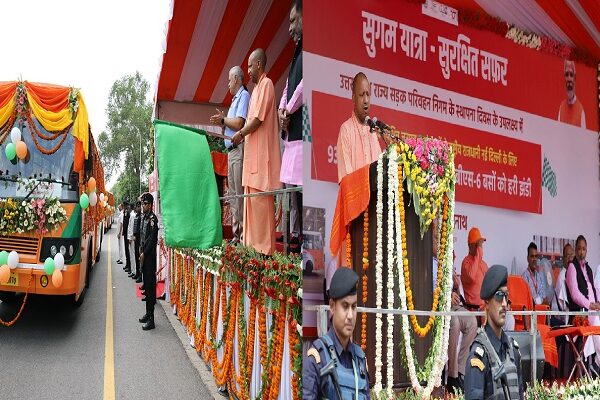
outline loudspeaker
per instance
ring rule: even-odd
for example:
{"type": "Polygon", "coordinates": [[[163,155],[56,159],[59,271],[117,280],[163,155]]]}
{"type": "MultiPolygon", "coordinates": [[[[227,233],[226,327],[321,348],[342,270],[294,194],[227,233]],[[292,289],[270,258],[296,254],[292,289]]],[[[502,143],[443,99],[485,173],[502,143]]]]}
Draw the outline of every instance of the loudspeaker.
{"type": "MultiPolygon", "coordinates": [[[[506,334],[516,340],[519,346],[521,357],[521,368],[524,382],[531,382],[531,363],[532,337],[529,331],[505,331],[506,334]]],[[[545,359],[543,345],[541,339],[540,333],[536,331],[536,380],[541,380],[543,375],[544,369],[545,359]]]]}

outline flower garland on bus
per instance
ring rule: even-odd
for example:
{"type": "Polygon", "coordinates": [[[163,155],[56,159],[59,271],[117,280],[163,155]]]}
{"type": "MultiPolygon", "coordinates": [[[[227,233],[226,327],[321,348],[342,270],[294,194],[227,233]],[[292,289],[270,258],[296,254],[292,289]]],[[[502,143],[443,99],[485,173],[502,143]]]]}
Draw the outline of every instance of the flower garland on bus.
{"type": "Polygon", "coordinates": [[[36,233],[43,234],[53,230],[58,226],[67,220],[67,215],[59,200],[53,197],[41,198],[24,200],[20,201],[13,199],[0,199],[0,236],[6,236],[14,234],[20,234],[35,231],[36,233]]]}

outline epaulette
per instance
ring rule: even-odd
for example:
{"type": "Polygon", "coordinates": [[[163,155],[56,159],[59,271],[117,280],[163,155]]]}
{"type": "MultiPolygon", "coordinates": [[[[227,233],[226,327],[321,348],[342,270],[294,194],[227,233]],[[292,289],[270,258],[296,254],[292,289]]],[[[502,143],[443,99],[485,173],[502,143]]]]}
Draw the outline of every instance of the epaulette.
{"type": "Polygon", "coordinates": [[[481,359],[474,357],[472,357],[470,361],[470,363],[471,367],[475,367],[477,368],[482,372],[484,371],[485,367],[485,365],[481,359]]]}
{"type": "Polygon", "coordinates": [[[311,347],[308,351],[307,354],[308,358],[312,356],[317,364],[320,364],[321,361],[319,352],[317,350],[315,347],[311,347]]]}

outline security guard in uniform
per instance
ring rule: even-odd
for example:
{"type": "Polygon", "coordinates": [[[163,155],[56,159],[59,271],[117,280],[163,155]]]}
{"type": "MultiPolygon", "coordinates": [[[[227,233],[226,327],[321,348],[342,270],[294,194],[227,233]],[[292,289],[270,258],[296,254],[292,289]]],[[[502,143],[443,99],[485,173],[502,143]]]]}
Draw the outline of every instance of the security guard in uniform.
{"type": "Polygon", "coordinates": [[[154,308],[156,301],[156,250],[158,238],[158,220],[156,216],[152,211],[153,201],[153,196],[149,193],[144,193],[141,198],[142,208],[144,215],[142,219],[141,230],[140,255],[140,262],[142,266],[143,283],[146,295],[146,314],[138,321],[143,324],[142,329],[149,330],[155,328],[154,319],[154,308]]]}
{"type": "Polygon", "coordinates": [[[508,274],[506,267],[499,265],[494,265],[487,272],[484,278],[480,292],[480,298],[485,301],[487,320],[485,328],[479,328],[478,333],[471,347],[471,351],[466,364],[464,384],[466,400],[477,399],[504,400],[512,400],[523,399],[524,393],[521,366],[521,357],[518,344],[515,340],[506,335],[502,329],[505,323],[508,298],[507,283],[508,274]]]}
{"type": "Polygon", "coordinates": [[[326,335],[316,340],[308,351],[303,361],[303,375],[302,379],[304,400],[321,399],[363,400],[370,399],[369,390],[369,379],[366,364],[365,354],[359,346],[351,342],[356,320],[356,308],[357,302],[356,287],[358,280],[358,275],[350,268],[340,267],[333,275],[329,291],[329,303],[332,315],[332,326],[326,335]]]}

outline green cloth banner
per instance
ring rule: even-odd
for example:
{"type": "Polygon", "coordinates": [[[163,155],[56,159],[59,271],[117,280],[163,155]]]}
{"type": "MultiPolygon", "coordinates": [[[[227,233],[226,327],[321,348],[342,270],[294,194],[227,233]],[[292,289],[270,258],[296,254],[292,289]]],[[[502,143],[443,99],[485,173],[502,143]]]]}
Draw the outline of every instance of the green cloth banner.
{"type": "Polygon", "coordinates": [[[222,240],[221,210],[215,175],[208,143],[204,131],[159,120],[155,120],[157,162],[161,210],[165,235],[166,246],[181,248],[205,249],[221,244],[222,240]]]}

